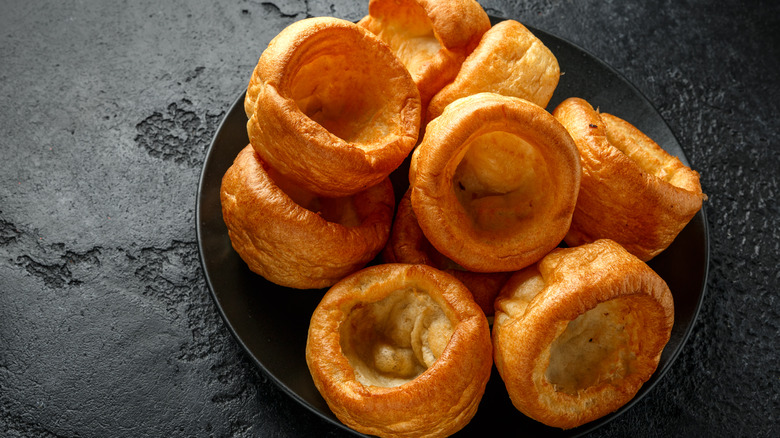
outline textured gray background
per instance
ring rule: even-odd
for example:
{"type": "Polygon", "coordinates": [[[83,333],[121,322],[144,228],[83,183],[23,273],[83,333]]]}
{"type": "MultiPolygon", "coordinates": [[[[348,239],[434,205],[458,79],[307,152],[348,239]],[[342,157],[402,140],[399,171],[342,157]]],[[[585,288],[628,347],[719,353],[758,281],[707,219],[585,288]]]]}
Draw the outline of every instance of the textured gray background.
{"type": "MultiPolygon", "coordinates": [[[[197,253],[194,214],[198,179],[207,146],[222,116],[244,87],[263,48],[284,26],[303,17],[329,15],[356,21],[367,12],[367,1],[64,1],[5,1],[0,1],[0,335],[0,436],[20,437],[247,436],[336,436],[340,431],[297,404],[256,369],[225,328],[208,293],[197,253]]],[[[596,436],[779,436],[780,406],[778,271],[780,248],[779,194],[780,144],[777,119],[780,96],[780,8],[777,1],[708,1],[482,0],[485,10],[549,31],[580,45],[624,74],[655,105],[677,135],[710,198],[704,207],[709,218],[712,256],[707,295],[691,337],[674,366],[651,393],[627,413],[591,435],[596,436]]]]}

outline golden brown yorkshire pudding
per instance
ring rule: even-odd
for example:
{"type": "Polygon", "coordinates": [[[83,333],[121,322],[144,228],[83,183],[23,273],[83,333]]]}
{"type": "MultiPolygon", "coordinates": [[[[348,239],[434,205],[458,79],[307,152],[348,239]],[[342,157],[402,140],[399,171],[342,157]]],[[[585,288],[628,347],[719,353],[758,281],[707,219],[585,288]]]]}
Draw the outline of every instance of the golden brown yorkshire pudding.
{"type": "Polygon", "coordinates": [[[503,95],[519,97],[530,101],[544,108],[548,104],[559,81],[560,69],[557,60],[553,54],[535,35],[519,22],[512,20],[505,20],[495,25],[483,35],[480,42],[463,63],[454,81],[443,87],[431,100],[427,109],[427,120],[430,121],[439,116],[445,107],[456,99],[481,92],[492,92],[503,95]]]}
{"type": "Polygon", "coordinates": [[[580,150],[582,166],[582,178],[580,191],[570,230],[565,240],[571,247],[602,238],[613,239],[645,262],[667,248],[700,208],[705,197],[701,189],[698,173],[690,169],[631,124],[617,117],[599,112],[583,99],[571,98],[561,103],[552,113],[566,127],[580,150]]]}
{"type": "Polygon", "coordinates": [[[409,189],[402,198],[397,208],[395,217],[387,244],[382,252],[382,258],[385,263],[396,263],[423,264],[435,267],[453,276],[462,282],[470,291],[475,301],[487,316],[492,316],[494,312],[494,301],[503,285],[512,273],[508,272],[480,273],[468,271],[437,251],[429,242],[420,228],[411,205],[410,193],[409,189]]]}
{"type": "Polygon", "coordinates": [[[489,17],[476,0],[372,0],[369,3],[369,14],[358,23],[368,29],[389,45],[411,74],[419,89],[424,107],[432,96],[455,77],[462,62],[478,43],[481,37],[491,27],[489,17]]]}
{"type": "Polygon", "coordinates": [[[559,244],[568,230],[578,191],[580,176],[579,156],[573,141],[561,124],[541,107],[522,99],[489,93],[478,93],[458,100],[447,106],[443,114],[429,124],[424,138],[413,158],[413,170],[410,174],[412,206],[423,233],[437,250],[466,269],[477,272],[514,271],[534,263],[559,244]]]}
{"type": "Polygon", "coordinates": [[[673,298],[666,283],[650,268],[615,242],[604,239],[575,248],[556,249],[538,263],[515,274],[507,283],[496,301],[496,311],[493,326],[494,361],[515,407],[526,415],[549,426],[569,429],[590,422],[614,411],[630,401],[655,370],[672,329],[674,314],[673,298]]]}
{"type": "Polygon", "coordinates": [[[249,119],[247,126],[250,142],[265,162],[306,189],[325,196],[344,196],[353,194],[380,182],[399,166],[417,142],[421,115],[419,94],[408,72],[386,45],[370,32],[352,22],[328,17],[299,20],[281,31],[271,42],[261,56],[251,78],[245,99],[245,110],[249,119]]]}
{"type": "Polygon", "coordinates": [[[325,295],[312,315],[306,348],[306,359],[315,384],[333,412],[344,424],[360,432],[373,435],[402,437],[447,436],[459,430],[468,423],[476,412],[491,371],[492,355],[488,322],[484,314],[474,302],[465,286],[449,275],[426,265],[384,264],[363,269],[337,283],[325,295]]]}
{"type": "Polygon", "coordinates": [[[298,289],[327,287],[363,266],[376,256],[385,244],[389,235],[394,207],[393,188],[388,178],[379,184],[349,197],[335,198],[320,197],[296,185],[276,172],[258,157],[249,144],[239,154],[222,179],[221,202],[223,215],[233,247],[252,271],[279,285],[298,289]]]}

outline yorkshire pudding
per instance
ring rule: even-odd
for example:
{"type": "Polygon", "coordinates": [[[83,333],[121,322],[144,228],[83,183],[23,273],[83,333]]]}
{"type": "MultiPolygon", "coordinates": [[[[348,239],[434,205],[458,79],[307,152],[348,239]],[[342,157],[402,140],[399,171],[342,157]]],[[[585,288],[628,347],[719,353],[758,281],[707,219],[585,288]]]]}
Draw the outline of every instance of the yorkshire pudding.
{"type": "Polygon", "coordinates": [[[463,285],[450,275],[425,265],[385,264],[363,269],[343,279],[328,291],[312,315],[306,348],[306,360],[315,385],[335,415],[346,425],[360,432],[373,435],[402,437],[445,436],[457,432],[471,420],[483,395],[492,368],[492,355],[488,322],[463,285]]]}
{"type": "Polygon", "coordinates": [[[550,426],[568,429],[590,422],[616,410],[631,400],[656,369],[662,351],[669,339],[674,317],[673,298],[666,283],[643,262],[613,241],[604,239],[575,248],[556,249],[538,263],[515,274],[507,283],[496,301],[496,311],[493,326],[494,361],[515,407],[529,417],[550,426]]]}
{"type": "Polygon", "coordinates": [[[530,101],[544,108],[548,104],[559,81],[560,69],[557,60],[553,54],[535,35],[519,22],[512,20],[505,20],[495,25],[483,35],[478,45],[464,61],[455,80],[442,88],[431,100],[427,109],[427,120],[430,121],[439,116],[445,107],[456,99],[481,92],[492,92],[503,95],[519,97],[530,101]]]}
{"type": "Polygon", "coordinates": [[[250,81],[244,103],[248,118],[247,129],[250,142],[265,162],[306,189],[323,196],[347,196],[363,190],[381,181],[400,165],[417,142],[421,116],[419,93],[408,72],[387,46],[371,33],[352,22],[328,17],[303,19],[288,26],[273,39],[260,58],[250,81]]]}
{"type": "Polygon", "coordinates": [[[424,107],[432,96],[455,77],[462,62],[478,43],[481,37],[491,27],[489,17],[476,0],[370,0],[369,5],[369,14],[358,23],[368,29],[389,45],[394,52],[409,71],[418,87],[424,107]]]}
{"type": "Polygon", "coordinates": [[[431,245],[420,228],[411,205],[410,191],[408,189],[398,205],[395,217],[387,244],[382,252],[382,258],[385,263],[425,264],[444,271],[458,279],[468,288],[476,302],[487,316],[492,316],[494,311],[494,301],[503,285],[512,273],[511,272],[479,273],[468,271],[440,253],[431,245]]]}
{"type": "Polygon", "coordinates": [[[223,177],[220,195],[223,215],[233,247],[252,271],[277,284],[287,287],[303,289],[328,287],[345,276],[361,268],[378,254],[386,242],[389,235],[394,207],[394,193],[389,178],[366,190],[349,197],[331,198],[317,196],[280,175],[258,157],[249,144],[239,153],[234,162],[223,177]]]}
{"type": "Polygon", "coordinates": [[[588,102],[579,98],[570,98],[562,102],[552,113],[568,130],[580,150],[582,167],[581,187],[570,230],[565,240],[571,247],[602,238],[615,240],[641,259],[647,261],[666,249],[700,208],[705,197],[700,186],[699,175],[667,152],[633,125],[615,116],[594,110],[588,102]]]}
{"type": "Polygon", "coordinates": [[[413,170],[410,174],[412,207],[425,236],[438,251],[468,270],[479,272],[515,271],[534,263],[560,243],[568,230],[580,182],[580,164],[576,146],[562,125],[544,109],[523,99],[488,93],[478,93],[458,100],[447,106],[443,114],[429,124],[423,140],[413,156],[413,170]]]}

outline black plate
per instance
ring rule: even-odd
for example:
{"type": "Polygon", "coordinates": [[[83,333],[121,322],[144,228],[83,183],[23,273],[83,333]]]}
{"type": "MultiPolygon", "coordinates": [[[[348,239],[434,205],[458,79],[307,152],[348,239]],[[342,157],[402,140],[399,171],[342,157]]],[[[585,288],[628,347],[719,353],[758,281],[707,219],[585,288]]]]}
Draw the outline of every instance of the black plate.
{"type": "MultiPolygon", "coordinates": [[[[332,413],[314,386],[306,364],[304,351],[310,317],[325,290],[301,291],[280,287],[251,272],[232,248],[221,213],[219,194],[222,177],[240,150],[248,144],[242,94],[235,101],[216,133],[207,155],[200,180],[196,211],[197,231],[201,260],[212,295],[226,323],[240,344],[263,371],[291,396],[315,413],[347,430],[332,413]]],[[[627,410],[650,390],[668,370],[680,352],[690,333],[705,293],[709,256],[708,229],[703,210],[697,214],[669,248],[648,264],[668,282],[675,300],[675,322],[670,339],[661,357],[657,371],[641,389],[633,400],[614,413],[578,428],[565,431],[545,426],[524,416],[512,406],[504,386],[495,368],[476,416],[458,435],[462,436],[475,435],[503,424],[530,435],[559,436],[578,436],[603,425],[627,410]]],[[[581,48],[541,30],[531,29],[551,50],[557,58],[563,75],[548,108],[552,109],[566,97],[582,97],[595,106],[628,120],[685,163],[689,164],[676,138],[660,115],[645,97],[617,72],[581,48]]],[[[405,182],[405,170],[398,169],[394,179],[398,191],[405,182]]]]}

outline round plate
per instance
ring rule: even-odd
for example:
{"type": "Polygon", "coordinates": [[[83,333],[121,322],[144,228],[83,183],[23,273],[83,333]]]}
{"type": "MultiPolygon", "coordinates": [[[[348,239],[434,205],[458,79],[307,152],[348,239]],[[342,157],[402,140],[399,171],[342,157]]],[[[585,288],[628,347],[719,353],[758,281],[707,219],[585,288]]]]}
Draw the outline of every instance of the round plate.
{"type": "MultiPolygon", "coordinates": [[[[196,212],[198,242],[202,265],[213,297],[226,323],[239,343],[265,373],[291,396],[320,416],[349,431],[332,413],[314,385],[305,361],[305,346],[310,316],[326,290],[299,291],[278,286],[251,272],[233,249],[222,217],[219,192],[222,177],[240,150],[248,144],[242,93],[233,104],[217,131],[206,157],[200,181],[196,212]]],[[[651,390],[678,356],[691,331],[705,293],[709,256],[708,229],[703,209],[696,215],[668,249],[648,263],[669,285],[675,300],[675,322],[670,339],[661,357],[657,371],[630,402],[614,413],[575,429],[563,430],[548,427],[526,417],[514,408],[495,367],[477,413],[471,422],[457,435],[462,436],[476,435],[504,423],[530,435],[559,436],[577,436],[588,432],[608,422],[624,412],[651,390]]],[[[649,101],[617,72],[579,47],[543,31],[529,28],[556,56],[563,74],[548,108],[552,109],[566,97],[581,97],[593,105],[628,120],[684,163],[690,165],[673,133],[649,101]]],[[[405,191],[407,167],[403,166],[393,174],[397,197],[405,191]]]]}

